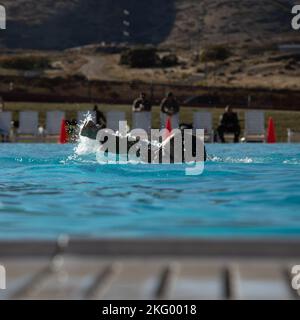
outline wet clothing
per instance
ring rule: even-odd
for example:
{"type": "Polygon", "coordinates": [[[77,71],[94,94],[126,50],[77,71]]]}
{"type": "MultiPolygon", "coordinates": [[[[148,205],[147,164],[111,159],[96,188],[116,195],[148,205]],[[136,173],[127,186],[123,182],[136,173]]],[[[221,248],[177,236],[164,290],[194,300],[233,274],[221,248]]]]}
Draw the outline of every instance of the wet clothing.
{"type": "Polygon", "coordinates": [[[174,98],[170,99],[166,98],[164,98],[161,103],[160,108],[161,106],[161,112],[167,114],[171,116],[176,114],[179,112],[180,108],[178,103],[176,99],[174,98]]]}
{"type": "Polygon", "coordinates": [[[139,98],[134,101],[132,109],[133,112],[150,112],[152,108],[152,106],[149,100],[140,98],[139,98]]]}
{"type": "MultiPolygon", "coordinates": [[[[162,163],[162,158],[164,147],[159,147],[155,144],[154,146],[150,141],[145,141],[147,150],[147,154],[146,158],[144,162],[152,163],[152,156],[157,159],[159,163],[162,163]]],[[[97,136],[100,129],[98,125],[94,124],[91,120],[85,124],[80,134],[91,139],[97,139],[97,136]]],[[[136,141],[132,141],[132,137],[129,141],[128,137],[121,137],[116,134],[116,154],[120,154],[120,150],[119,148],[120,144],[120,140],[127,139],[127,154],[139,139],[137,136],[136,141]]],[[[174,147],[174,142],[175,136],[171,137],[169,142],[170,146],[170,163],[174,163],[176,157],[174,147]]],[[[196,149],[197,145],[197,137],[194,135],[192,135],[192,157],[199,157],[198,153],[196,149]]],[[[98,136],[99,140],[103,143],[107,142],[108,136],[112,134],[108,131],[109,132],[103,132],[103,142],[101,138],[102,136],[98,136]]],[[[185,148],[184,146],[185,142],[184,138],[184,131],[178,134],[182,134],[182,138],[183,146],[181,149],[182,153],[182,160],[185,161],[185,156],[184,152],[185,148]]],[[[204,147],[203,152],[204,152],[202,161],[206,161],[207,157],[205,147],[203,144],[202,139],[199,144],[204,147]]]]}
{"type": "Polygon", "coordinates": [[[100,126],[101,128],[105,128],[106,126],[107,121],[105,116],[103,112],[99,110],[96,110],[95,112],[96,120],[96,124],[100,126]]]}
{"type": "Polygon", "coordinates": [[[235,143],[239,142],[240,131],[241,131],[237,114],[234,112],[225,112],[222,117],[221,120],[220,124],[217,130],[218,132],[219,137],[222,143],[226,142],[225,141],[224,134],[227,133],[233,133],[234,135],[234,141],[235,143]]]}

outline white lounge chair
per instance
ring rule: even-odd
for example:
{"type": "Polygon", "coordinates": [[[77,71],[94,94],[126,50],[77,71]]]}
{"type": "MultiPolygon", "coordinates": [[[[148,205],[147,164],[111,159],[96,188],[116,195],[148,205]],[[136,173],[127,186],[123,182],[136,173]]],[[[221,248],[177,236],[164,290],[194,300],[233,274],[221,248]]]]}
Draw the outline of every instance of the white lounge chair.
{"type": "Polygon", "coordinates": [[[193,117],[193,128],[194,130],[199,129],[204,129],[205,141],[206,142],[213,142],[214,140],[213,122],[212,117],[212,113],[210,112],[204,111],[200,111],[198,112],[194,112],[193,117]]]}
{"type": "Polygon", "coordinates": [[[12,113],[10,112],[0,112],[0,135],[2,135],[3,136],[5,141],[9,139],[11,129],[12,113]]]}
{"type": "Polygon", "coordinates": [[[61,111],[48,111],[46,114],[46,131],[45,129],[46,136],[46,140],[53,140],[57,139],[60,134],[61,127],[61,123],[62,121],[65,117],[65,112],[61,111]]]}
{"type": "Polygon", "coordinates": [[[149,135],[152,125],[152,116],[151,112],[133,112],[132,115],[132,128],[135,129],[142,129],[146,131],[149,135]]]}
{"type": "Polygon", "coordinates": [[[96,117],[96,113],[95,111],[91,111],[85,110],[87,111],[78,111],[77,116],[77,123],[80,124],[85,120],[88,114],[90,114],[92,118],[92,122],[93,120],[95,123],[96,117]]]}
{"type": "Polygon", "coordinates": [[[287,135],[288,139],[287,142],[290,143],[300,143],[300,131],[296,131],[289,129],[287,129],[287,135]]]}
{"type": "MultiPolygon", "coordinates": [[[[179,128],[179,112],[171,117],[171,123],[172,129],[176,129],[179,128]]],[[[160,114],[160,118],[161,128],[162,129],[166,128],[166,123],[169,116],[166,114],[161,112],[160,114]]]]}
{"type": "Polygon", "coordinates": [[[126,121],[125,112],[113,111],[109,111],[111,112],[107,112],[107,128],[108,128],[114,131],[118,131],[119,129],[119,122],[122,121],[126,121]]]}
{"type": "Polygon", "coordinates": [[[23,140],[36,140],[38,136],[38,112],[34,111],[21,111],[19,114],[19,127],[17,131],[17,136],[16,138],[18,141],[23,140]]]}
{"type": "Polygon", "coordinates": [[[243,141],[248,142],[265,142],[265,120],[264,111],[254,110],[252,111],[246,111],[245,114],[245,131],[243,141]]]}

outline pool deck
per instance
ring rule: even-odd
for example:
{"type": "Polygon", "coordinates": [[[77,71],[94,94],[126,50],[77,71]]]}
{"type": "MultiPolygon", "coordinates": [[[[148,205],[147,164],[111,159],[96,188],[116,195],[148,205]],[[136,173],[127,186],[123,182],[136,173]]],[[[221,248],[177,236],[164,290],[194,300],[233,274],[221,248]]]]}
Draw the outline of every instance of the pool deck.
{"type": "Polygon", "coordinates": [[[0,299],[157,299],[300,299],[300,292],[291,288],[291,268],[296,264],[300,265],[300,241],[296,240],[193,240],[103,240],[83,240],[61,237],[56,241],[0,241],[0,263],[6,268],[7,282],[7,290],[0,290],[0,299]]]}

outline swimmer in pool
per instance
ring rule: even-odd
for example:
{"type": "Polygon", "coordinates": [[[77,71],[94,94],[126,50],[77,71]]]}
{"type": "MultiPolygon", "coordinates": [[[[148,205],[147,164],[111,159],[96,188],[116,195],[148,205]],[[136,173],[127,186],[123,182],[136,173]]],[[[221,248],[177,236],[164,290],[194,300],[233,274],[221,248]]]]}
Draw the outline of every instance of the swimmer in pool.
{"type": "MultiPolygon", "coordinates": [[[[151,159],[159,159],[159,163],[162,163],[162,154],[165,150],[169,150],[169,155],[170,163],[177,163],[176,159],[176,155],[174,151],[174,142],[178,134],[182,134],[182,156],[179,158],[184,162],[186,162],[184,150],[184,131],[182,130],[178,133],[172,134],[168,137],[158,146],[148,141],[143,141],[147,145],[145,146],[148,150],[148,155],[141,161],[151,163],[151,159]],[[168,144],[170,144],[170,149],[168,148],[168,144]]],[[[80,133],[80,135],[96,141],[99,131],[103,132],[105,139],[101,140],[104,144],[112,134],[111,131],[103,129],[92,121],[87,121],[84,125],[80,133]]],[[[116,154],[122,154],[119,147],[122,143],[122,139],[127,139],[127,151],[124,152],[129,154],[129,151],[140,139],[137,137],[135,141],[129,140],[128,137],[122,137],[114,134],[114,138],[116,138],[116,154]]],[[[197,140],[195,139],[199,139],[198,145],[203,147],[203,155],[200,161],[206,161],[206,153],[205,146],[203,146],[203,141],[198,138],[194,135],[192,135],[192,156],[198,158],[199,154],[196,152],[197,140]]]]}

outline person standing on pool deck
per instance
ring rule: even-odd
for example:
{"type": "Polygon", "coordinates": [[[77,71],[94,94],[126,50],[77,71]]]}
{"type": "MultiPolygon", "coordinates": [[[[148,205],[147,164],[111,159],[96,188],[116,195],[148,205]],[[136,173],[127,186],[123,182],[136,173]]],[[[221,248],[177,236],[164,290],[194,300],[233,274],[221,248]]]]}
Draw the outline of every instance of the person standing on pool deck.
{"type": "Polygon", "coordinates": [[[151,102],[147,99],[147,97],[146,93],[142,92],[141,91],[139,98],[138,98],[133,102],[132,111],[135,112],[150,112],[152,108],[151,102]]]}
{"type": "Polygon", "coordinates": [[[160,107],[161,108],[161,112],[168,115],[168,116],[172,116],[180,112],[180,108],[176,98],[174,96],[172,92],[169,92],[166,97],[162,100],[160,107]]]}
{"type": "Polygon", "coordinates": [[[106,128],[107,121],[105,116],[103,112],[100,110],[99,110],[97,105],[95,105],[93,110],[94,110],[96,117],[96,124],[99,125],[100,128],[106,128]]]}
{"type": "Polygon", "coordinates": [[[232,108],[228,105],[225,109],[225,113],[221,116],[220,124],[217,130],[220,139],[222,143],[225,143],[224,133],[233,133],[234,135],[234,142],[237,143],[239,142],[239,138],[241,129],[240,128],[239,121],[237,113],[233,112],[232,108]]]}

